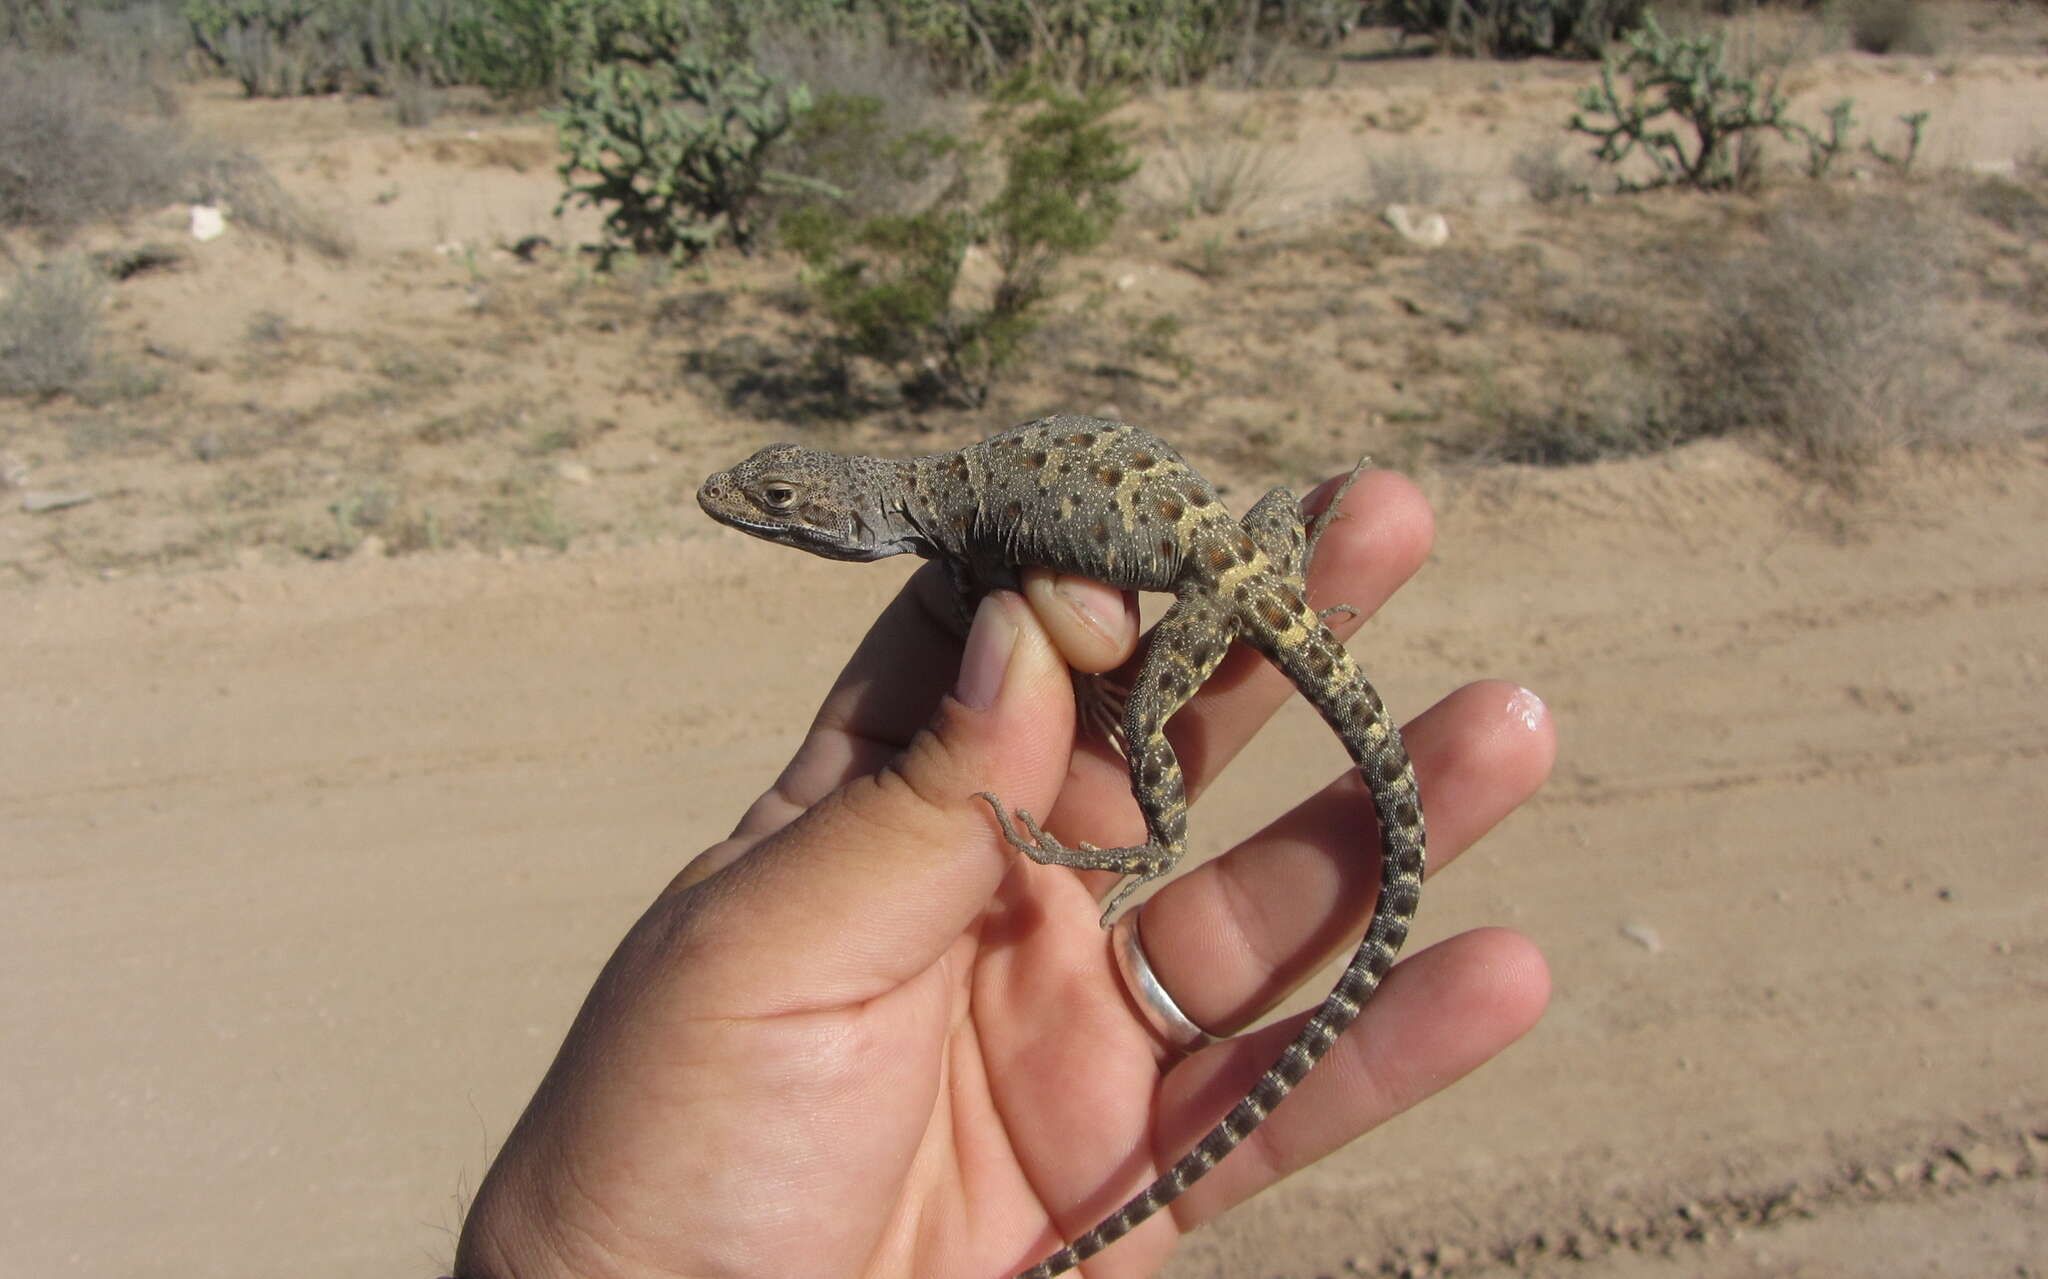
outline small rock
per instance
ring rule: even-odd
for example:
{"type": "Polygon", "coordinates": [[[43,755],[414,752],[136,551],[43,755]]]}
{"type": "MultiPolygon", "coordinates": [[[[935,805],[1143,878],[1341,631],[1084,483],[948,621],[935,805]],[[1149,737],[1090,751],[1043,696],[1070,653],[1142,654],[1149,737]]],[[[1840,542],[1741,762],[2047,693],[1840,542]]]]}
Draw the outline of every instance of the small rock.
{"type": "Polygon", "coordinates": [[[88,491],[81,491],[65,493],[55,492],[23,492],[20,508],[25,512],[33,514],[51,512],[85,504],[95,500],[96,495],[88,491]]]}
{"type": "Polygon", "coordinates": [[[224,233],[226,224],[224,212],[218,206],[194,204],[190,210],[190,232],[193,238],[202,242],[214,240],[224,233]]]}
{"type": "Polygon", "coordinates": [[[1450,234],[1447,221],[1441,213],[1412,210],[1408,206],[1396,204],[1387,206],[1382,218],[1402,237],[1425,248],[1437,248],[1447,242],[1450,234]]]}
{"type": "Polygon", "coordinates": [[[589,466],[583,463],[568,459],[560,459],[553,465],[557,476],[566,482],[579,485],[590,485],[594,480],[594,474],[589,466]]]}
{"type": "Polygon", "coordinates": [[[1980,1142],[1961,1149],[1951,1149],[1948,1154],[1962,1170],[1979,1179],[2015,1178],[2018,1174],[2022,1163],[2021,1153],[2017,1148],[1997,1146],[1987,1142],[1980,1142]]]}
{"type": "Polygon", "coordinates": [[[2048,1135],[2036,1132],[2022,1131],[2021,1142],[2028,1167],[2037,1174],[2048,1172],[2048,1135]]]}
{"type": "Polygon", "coordinates": [[[1630,922],[1622,925],[1620,929],[1621,935],[1637,944],[1650,953],[1654,954],[1661,953],[1663,947],[1660,936],[1654,928],[1646,924],[1630,922]]]}
{"type": "Polygon", "coordinates": [[[1811,1212],[1806,1196],[1801,1190],[1794,1188],[1780,1195],[1775,1196],[1766,1201],[1760,1214],[1760,1220],[1767,1225],[1792,1216],[1810,1216],[1811,1212]]]}

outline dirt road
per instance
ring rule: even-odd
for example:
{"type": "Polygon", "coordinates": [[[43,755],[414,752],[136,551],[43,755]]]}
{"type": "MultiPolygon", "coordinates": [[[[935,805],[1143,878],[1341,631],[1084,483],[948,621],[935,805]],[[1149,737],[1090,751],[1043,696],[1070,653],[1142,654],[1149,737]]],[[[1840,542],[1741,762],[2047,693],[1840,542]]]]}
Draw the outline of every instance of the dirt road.
{"type": "MultiPolygon", "coordinates": [[[[1192,1242],[1170,1273],[1180,1278],[1413,1272],[1772,1275],[2037,1275],[2048,1252],[2048,957],[2041,827],[2048,704],[2048,447],[1892,470],[1856,505],[1811,501],[1770,466],[1728,446],[1563,473],[1497,472],[1441,489],[1436,559],[1354,647],[1404,715],[1482,673],[1522,679],[1556,708],[1565,748],[1553,786],[1425,896],[1422,942],[1486,921],[1526,930],[1550,956],[1558,993],[1544,1024],[1497,1065],[1192,1242]]],[[[460,1202],[512,1121],[612,942],[684,857],[723,832],[793,742],[842,655],[901,573],[813,562],[709,529],[681,541],[623,551],[506,560],[454,555],[24,588],[6,595],[0,745],[0,1110],[1,1274],[114,1276],[431,1275],[451,1256],[460,1202]]],[[[1329,736],[1294,707],[1203,807],[1204,838],[1220,845],[1278,780],[1339,767],[1329,736]]]]}

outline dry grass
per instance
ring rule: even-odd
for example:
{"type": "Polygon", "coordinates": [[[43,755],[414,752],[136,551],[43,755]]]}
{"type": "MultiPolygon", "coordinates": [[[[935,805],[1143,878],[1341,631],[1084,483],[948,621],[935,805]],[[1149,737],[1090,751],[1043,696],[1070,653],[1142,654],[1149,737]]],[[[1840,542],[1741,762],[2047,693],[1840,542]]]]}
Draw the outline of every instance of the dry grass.
{"type": "Polygon", "coordinates": [[[1395,204],[1428,206],[1437,202],[1445,187],[1445,173],[1420,148],[1403,148],[1383,152],[1369,157],[1367,167],[1368,202],[1376,210],[1395,204]]]}
{"type": "MultiPolygon", "coordinates": [[[[1775,211],[1692,223],[1662,251],[1650,240],[1597,281],[1548,279],[1522,318],[1550,332],[1554,349],[1537,368],[1518,361],[1473,374],[1461,398],[1478,430],[1445,442],[1451,457],[1560,466],[1653,452],[1704,437],[1738,434],[1758,441],[1796,470],[1842,488],[1854,488],[1873,462],[1891,450],[1997,440],[2009,434],[2024,389],[1998,371],[2000,355],[1972,338],[1971,300],[1952,287],[1960,270],[1958,214],[1935,195],[1812,192],[1779,202],[1775,211]]],[[[1982,216],[2008,215],[2017,204],[2006,196],[1982,216]]]]}
{"type": "Polygon", "coordinates": [[[166,116],[135,113],[132,99],[78,58],[0,52],[0,226],[21,227],[57,241],[85,223],[121,217],[177,199],[185,187],[190,168],[185,130],[166,116]]]}
{"type": "Polygon", "coordinates": [[[1284,167],[1280,156],[1271,143],[1250,137],[1199,142],[1182,137],[1177,131],[1168,129],[1161,169],[1168,203],[1174,211],[1186,216],[1216,216],[1245,212],[1277,195],[1281,187],[1284,167]]]}
{"type": "MultiPolygon", "coordinates": [[[[930,66],[907,47],[890,44],[878,29],[857,27],[828,32],[792,30],[763,32],[755,52],[759,67],[769,74],[809,87],[815,105],[775,147],[774,167],[825,182],[845,193],[844,207],[858,216],[922,207],[940,180],[901,143],[917,134],[964,134],[969,124],[968,102],[947,96],[930,66]]],[[[779,200],[787,208],[809,197],[779,200]]]]}
{"type": "Polygon", "coordinates": [[[288,196],[259,161],[246,153],[188,130],[169,110],[166,100],[118,79],[87,58],[68,56],[30,56],[0,51],[0,226],[27,229],[49,242],[60,242],[87,224],[124,219],[177,201],[227,205],[237,223],[289,246],[304,246],[331,258],[347,257],[351,247],[344,231],[288,196]]]}
{"type": "Polygon", "coordinates": [[[1564,147],[1554,144],[1549,146],[1531,146],[1518,151],[1510,160],[1510,176],[1523,183],[1533,201],[1548,204],[1589,193],[1592,185],[1591,167],[1576,150],[1568,154],[1564,147]]]}
{"type": "Polygon", "coordinates": [[[69,257],[20,272],[0,304],[0,395],[41,397],[84,388],[98,372],[96,346],[107,289],[104,281],[83,258],[69,257]]]}
{"type": "Polygon", "coordinates": [[[1961,355],[1939,288],[1954,235],[1934,213],[1898,197],[1872,196],[1857,199],[1823,198],[1768,217],[1761,246],[1703,273],[1707,310],[1704,328],[1680,368],[1687,395],[1688,435],[1753,430],[1774,441],[1790,461],[1833,482],[1851,484],[1860,469],[1891,446],[1951,443],[1991,430],[1961,355]]]}

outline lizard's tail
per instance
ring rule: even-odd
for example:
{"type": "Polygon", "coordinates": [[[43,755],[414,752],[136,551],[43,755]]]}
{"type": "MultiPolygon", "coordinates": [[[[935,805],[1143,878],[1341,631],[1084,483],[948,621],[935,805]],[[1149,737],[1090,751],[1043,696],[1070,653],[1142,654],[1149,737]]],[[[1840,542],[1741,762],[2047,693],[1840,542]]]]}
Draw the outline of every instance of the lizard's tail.
{"type": "Polygon", "coordinates": [[[1084,1234],[1016,1279],[1052,1279],[1106,1248],[1176,1198],[1240,1144],[1281,1103],[1352,1022],[1390,968],[1405,941],[1418,904],[1424,865],[1425,834],[1416,779],[1400,735],[1376,692],[1336,638],[1310,613],[1313,629],[1308,643],[1280,644],[1253,632],[1245,636],[1301,688],[1344,742],[1371,791],[1380,829],[1381,881],[1377,903],[1366,934],[1345,971],[1307,1023],[1247,1094],[1197,1145],[1143,1191],[1084,1234]]]}

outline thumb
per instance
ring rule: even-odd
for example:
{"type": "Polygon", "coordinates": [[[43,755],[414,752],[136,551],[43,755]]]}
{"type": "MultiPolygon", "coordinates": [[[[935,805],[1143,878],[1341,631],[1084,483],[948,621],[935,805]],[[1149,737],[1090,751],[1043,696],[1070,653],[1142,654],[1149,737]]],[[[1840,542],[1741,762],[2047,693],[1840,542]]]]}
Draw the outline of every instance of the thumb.
{"type": "Polygon", "coordinates": [[[992,813],[977,793],[992,790],[1008,805],[1047,812],[1064,778],[1073,741],[1069,669],[1022,597],[1010,591],[986,595],[977,609],[952,692],[941,700],[932,722],[880,769],[851,779],[724,870],[692,889],[692,933],[703,927],[719,936],[699,960],[728,971],[733,991],[751,991],[750,1013],[841,1005],[880,994],[930,967],[982,912],[1016,855],[1001,838],[992,813]],[[782,1004],[763,1010],[757,1000],[764,990],[782,1004]]]}

